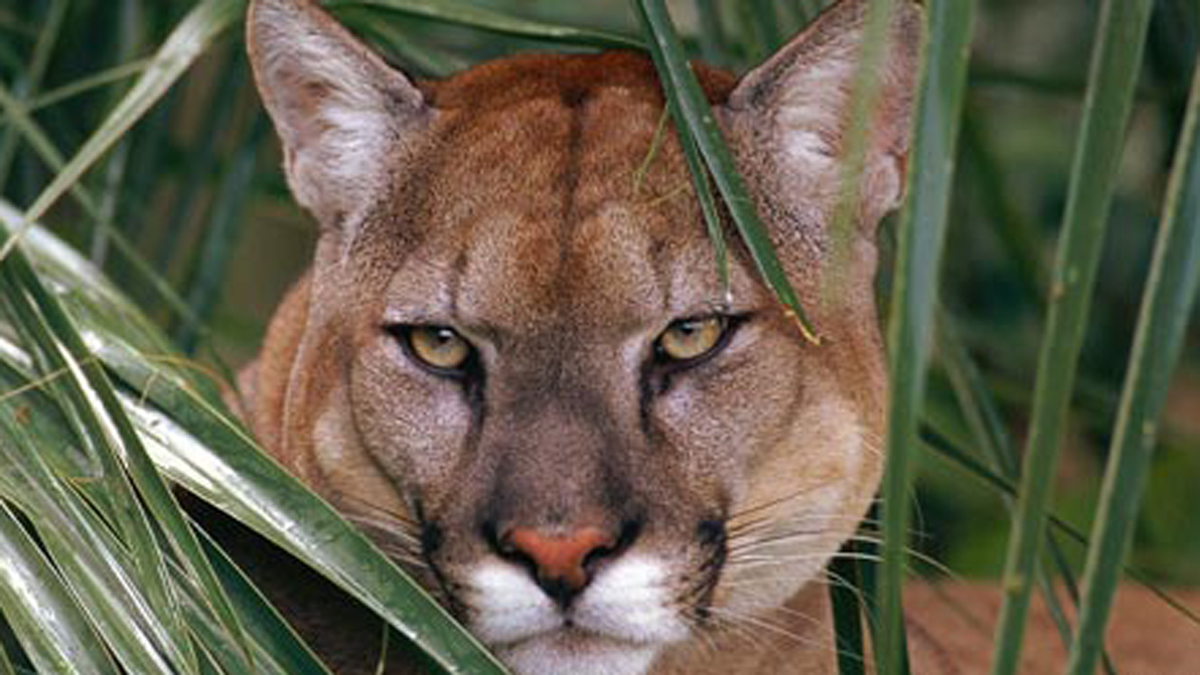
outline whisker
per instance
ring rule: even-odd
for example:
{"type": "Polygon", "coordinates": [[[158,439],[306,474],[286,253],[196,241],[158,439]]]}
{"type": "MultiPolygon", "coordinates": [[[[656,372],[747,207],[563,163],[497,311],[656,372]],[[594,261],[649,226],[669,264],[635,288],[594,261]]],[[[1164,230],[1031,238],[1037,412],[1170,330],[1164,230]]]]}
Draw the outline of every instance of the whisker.
{"type": "MultiPolygon", "coordinates": [[[[740,541],[727,546],[727,551],[731,552],[736,551],[751,550],[769,545],[785,543],[795,540],[813,539],[834,533],[829,530],[799,530],[790,532],[780,532],[771,536],[747,541],[740,541]]],[[[882,545],[883,541],[881,537],[865,534],[852,534],[844,540],[878,545],[882,545]]],[[[915,550],[909,549],[912,553],[917,554],[915,550]]]]}
{"type": "MultiPolygon", "coordinates": [[[[733,523],[750,515],[756,514],[804,496],[814,490],[827,487],[832,481],[806,486],[789,493],[761,502],[745,506],[731,513],[727,521],[733,523]]],[[[882,499],[877,495],[871,499],[871,504],[879,503],[882,499]]]]}
{"type": "MultiPolygon", "coordinates": [[[[764,642],[763,637],[743,624],[721,615],[725,612],[714,614],[710,607],[707,619],[713,627],[738,640],[743,641],[756,651],[762,651],[771,647],[764,642]]],[[[714,640],[714,649],[718,649],[714,640]]]]}
{"type": "Polygon", "coordinates": [[[777,653],[781,650],[777,643],[768,642],[764,644],[763,632],[773,633],[793,642],[824,650],[831,644],[836,654],[845,656],[861,662],[863,656],[848,651],[842,648],[833,630],[814,617],[789,608],[779,608],[787,610],[786,614],[798,619],[802,619],[816,627],[816,636],[812,637],[796,633],[779,624],[766,619],[743,614],[722,608],[713,608],[715,613],[711,618],[720,630],[727,630],[728,634],[737,639],[743,639],[754,649],[759,652],[766,650],[777,653]]]}
{"type": "Polygon", "coordinates": [[[825,584],[829,586],[845,589],[855,595],[858,603],[864,606],[866,605],[866,600],[862,590],[848,579],[832,570],[832,568],[827,567],[825,571],[825,584]]]}
{"type": "Polygon", "coordinates": [[[378,517],[350,512],[343,514],[346,519],[365,530],[378,532],[382,536],[392,539],[400,540],[415,547],[419,547],[419,537],[403,528],[403,524],[378,517]]]}
{"type": "MultiPolygon", "coordinates": [[[[790,532],[780,532],[768,537],[731,542],[727,547],[727,553],[734,554],[753,551],[768,547],[809,539],[815,539],[824,535],[833,534],[828,530],[798,530],[790,532]]],[[[844,542],[858,542],[882,547],[884,541],[881,534],[868,531],[853,534],[846,538],[844,542]]],[[[907,545],[903,548],[908,555],[922,561],[943,572],[950,573],[943,564],[922,551],[907,545]]]]}
{"type": "Polygon", "coordinates": [[[753,523],[759,523],[768,522],[772,523],[781,522],[807,522],[815,520],[828,520],[880,525],[881,521],[850,514],[836,513],[804,513],[790,515],[784,519],[773,518],[768,514],[757,516],[753,521],[735,522],[731,525],[727,524],[727,527],[735,529],[746,527],[753,523]]]}
{"type": "MultiPolygon", "coordinates": [[[[791,526],[814,522],[857,524],[868,532],[879,532],[882,525],[882,521],[842,514],[805,514],[800,516],[794,516],[782,519],[774,519],[764,516],[748,522],[727,526],[726,531],[732,537],[738,537],[749,536],[758,531],[776,528],[782,525],[787,525],[791,526]]],[[[925,537],[924,532],[910,528],[907,534],[917,537],[925,537]]]]}
{"type": "Polygon", "coordinates": [[[419,527],[419,523],[408,514],[388,509],[372,502],[357,496],[343,493],[338,495],[347,502],[375,513],[397,523],[402,523],[410,529],[415,529],[419,527]]]}
{"type": "Polygon", "coordinates": [[[392,560],[420,569],[429,569],[428,563],[420,557],[416,556],[385,546],[380,546],[381,550],[392,560]]]}
{"type": "Polygon", "coordinates": [[[429,563],[424,557],[419,537],[404,530],[404,524],[376,516],[370,516],[358,513],[345,513],[344,516],[352,523],[364,531],[379,548],[392,559],[415,569],[426,570],[430,569],[429,563]]]}
{"type": "MultiPolygon", "coordinates": [[[[813,490],[826,486],[822,485],[808,486],[790,493],[765,501],[744,506],[730,514],[726,521],[735,522],[751,516],[761,516],[764,512],[804,496],[813,490]]],[[[833,515],[844,515],[842,514],[829,514],[833,515]]]]}
{"type": "MultiPolygon", "coordinates": [[[[750,578],[731,580],[721,585],[725,589],[742,588],[754,586],[759,586],[769,582],[778,581],[790,581],[794,580],[794,576],[780,573],[772,575],[756,576],[750,578]]],[[[804,585],[813,584],[824,586],[830,586],[832,582],[819,576],[815,576],[804,582],[804,585]]]]}
{"type": "Polygon", "coordinates": [[[696,610],[689,607],[683,607],[678,612],[680,616],[688,626],[691,633],[701,640],[701,644],[707,655],[715,656],[720,653],[715,639],[711,634],[710,627],[704,623],[701,618],[696,615],[696,610]]]}
{"type": "MultiPolygon", "coordinates": [[[[758,555],[731,557],[727,559],[726,564],[731,569],[735,567],[744,569],[762,565],[785,565],[789,563],[816,560],[825,560],[827,556],[821,553],[802,553],[784,556],[774,556],[758,555]]],[[[854,552],[840,552],[827,557],[834,560],[834,558],[882,562],[882,556],[873,554],[854,552]]]]}
{"type": "Polygon", "coordinates": [[[826,643],[822,640],[812,638],[795,632],[768,620],[739,613],[721,608],[711,607],[708,612],[723,616],[727,620],[762,629],[780,636],[786,639],[802,645],[824,647],[826,643]]]}
{"type": "Polygon", "coordinates": [[[789,493],[776,497],[772,499],[745,507],[731,514],[728,520],[732,521],[747,515],[769,509],[797,498],[819,488],[824,487],[828,483],[823,483],[817,485],[807,486],[789,493]]]}
{"type": "Polygon", "coordinates": [[[780,614],[801,620],[806,623],[812,625],[825,632],[832,634],[834,631],[828,627],[826,623],[820,619],[808,613],[783,605],[771,609],[771,612],[780,614]]]}
{"type": "Polygon", "coordinates": [[[732,552],[760,548],[764,546],[786,542],[797,539],[815,538],[830,534],[830,530],[799,530],[795,531],[781,531],[768,536],[732,543],[727,546],[727,551],[732,552]]]}
{"type": "MultiPolygon", "coordinates": [[[[794,579],[794,575],[788,574],[787,571],[775,569],[789,561],[778,561],[773,563],[769,561],[755,561],[737,567],[738,571],[750,571],[753,575],[743,578],[727,580],[721,584],[723,589],[742,588],[771,583],[777,581],[789,581],[794,579]],[[768,571],[765,575],[762,570],[768,571]]],[[[824,574],[838,578],[834,579],[818,577],[810,578],[805,584],[835,585],[850,589],[855,592],[860,602],[864,600],[860,590],[843,578],[839,577],[826,569],[824,574]]],[[[912,576],[916,576],[911,567],[906,565],[905,569],[906,573],[912,576]]],[[[953,581],[962,580],[956,574],[949,577],[953,581]]],[[[843,553],[836,557],[846,557],[843,553]]]]}

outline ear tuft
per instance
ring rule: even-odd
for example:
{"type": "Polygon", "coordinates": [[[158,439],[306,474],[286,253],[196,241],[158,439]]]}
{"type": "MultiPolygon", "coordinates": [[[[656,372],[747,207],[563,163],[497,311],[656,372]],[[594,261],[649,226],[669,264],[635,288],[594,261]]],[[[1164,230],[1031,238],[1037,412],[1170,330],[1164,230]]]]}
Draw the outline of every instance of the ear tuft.
{"type": "MultiPolygon", "coordinates": [[[[745,75],[731,94],[725,108],[738,141],[748,147],[749,162],[768,165],[747,168],[760,175],[774,176],[775,192],[789,195],[785,199],[805,202],[799,209],[824,220],[836,199],[840,177],[839,166],[857,71],[860,65],[868,3],[864,0],[842,0],[821,14],[813,24],[763,64],[745,75]]],[[[922,23],[921,9],[911,0],[894,0],[891,11],[887,51],[881,56],[880,87],[876,110],[869,126],[861,192],[860,220],[864,228],[873,228],[877,220],[901,202],[910,130],[910,118],[919,58],[922,23]]]]}
{"type": "Polygon", "coordinates": [[[311,0],[253,0],[247,20],[247,45],[260,95],[282,141],[288,182],[297,201],[315,215],[325,229],[345,220],[366,204],[387,178],[389,156],[408,136],[429,111],[422,94],[406,77],[389,66],[311,0]]]}

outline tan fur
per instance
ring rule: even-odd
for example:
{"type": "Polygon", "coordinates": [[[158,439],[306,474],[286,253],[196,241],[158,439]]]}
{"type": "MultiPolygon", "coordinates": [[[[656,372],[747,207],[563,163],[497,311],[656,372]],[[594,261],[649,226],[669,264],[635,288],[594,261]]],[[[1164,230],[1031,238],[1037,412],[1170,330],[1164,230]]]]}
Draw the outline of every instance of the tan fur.
{"type": "MultiPolygon", "coordinates": [[[[834,284],[824,279],[845,116],[865,4],[843,1],[772,59],[740,80],[699,65],[696,70],[790,277],[823,336],[820,347],[805,341],[762,283],[744,247],[732,246],[729,296],[722,288],[674,131],[652,152],[664,112],[661,92],[650,60],[631,52],[584,56],[528,55],[487,63],[443,81],[414,83],[389,67],[307,0],[256,0],[249,11],[248,42],[259,88],[283,140],[288,179],[298,199],[322,224],[313,266],[276,313],[256,367],[246,374],[247,414],[263,445],[364,529],[521,674],[831,673],[834,659],[821,569],[863,515],[881,475],[885,373],[873,298],[875,225],[900,199],[919,36],[919,11],[907,2],[896,6],[880,105],[869,141],[856,229],[834,284]],[[524,559],[502,543],[514,528],[537,533],[536,542],[569,540],[584,529],[613,544],[588,560],[590,585],[571,600],[569,615],[551,607],[524,559]],[[674,321],[715,314],[736,317],[729,341],[713,358],[682,370],[664,364],[652,345],[674,321]],[[404,326],[450,326],[477,349],[470,372],[452,378],[424,369],[402,346],[404,326]],[[568,616],[573,622],[539,634],[528,627],[568,616]]],[[[372,656],[343,648],[341,672],[368,672],[372,656]]],[[[301,619],[323,636],[349,628],[301,619]]]]}

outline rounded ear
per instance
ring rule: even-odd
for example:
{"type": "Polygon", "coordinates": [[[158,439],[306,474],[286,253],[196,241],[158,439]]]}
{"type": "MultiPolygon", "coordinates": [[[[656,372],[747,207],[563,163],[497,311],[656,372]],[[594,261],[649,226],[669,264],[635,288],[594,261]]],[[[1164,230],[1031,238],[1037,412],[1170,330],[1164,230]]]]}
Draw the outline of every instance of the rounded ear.
{"type": "MultiPolygon", "coordinates": [[[[861,60],[868,0],[842,0],[821,14],[810,26],[761,65],[745,75],[731,93],[723,111],[745,162],[766,165],[747,167],[750,173],[772,177],[773,191],[784,203],[778,205],[800,215],[803,222],[825,221],[837,198],[841,176],[840,163],[855,81],[861,60]]],[[[921,10],[912,0],[896,0],[892,3],[886,49],[879,61],[879,95],[868,128],[861,186],[859,215],[862,227],[871,231],[881,217],[899,205],[902,198],[912,105],[919,60],[922,20],[921,10]]]]}
{"type": "Polygon", "coordinates": [[[396,71],[311,0],[253,0],[247,18],[247,45],[258,91],[282,141],[287,179],[297,202],[315,215],[323,229],[353,226],[355,211],[364,208],[388,178],[388,161],[428,116],[429,108],[420,90],[400,72],[396,71]]]}

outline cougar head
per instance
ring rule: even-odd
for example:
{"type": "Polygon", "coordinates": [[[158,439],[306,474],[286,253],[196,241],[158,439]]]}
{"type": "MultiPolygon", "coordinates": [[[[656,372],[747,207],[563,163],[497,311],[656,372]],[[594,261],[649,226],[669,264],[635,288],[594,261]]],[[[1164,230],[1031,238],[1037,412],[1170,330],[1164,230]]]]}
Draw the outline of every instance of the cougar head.
{"type": "Polygon", "coordinates": [[[696,70],[785,269],[821,335],[820,345],[806,341],[763,282],[731,227],[728,290],[723,284],[652,63],[641,54],[525,55],[487,63],[440,82],[416,82],[391,67],[312,3],[300,0],[255,0],[247,32],[257,84],[281,138],[291,192],[321,225],[314,262],[293,309],[277,315],[266,343],[253,424],[271,452],[362,527],[519,673],[643,673],[666,648],[780,605],[815,577],[860,520],[879,482],[885,377],[873,297],[876,223],[901,197],[919,26],[915,6],[898,2],[867,145],[860,192],[836,285],[824,283],[848,104],[861,50],[865,2],[841,2],[778,53],[740,80],[697,64],[696,70]]]}

